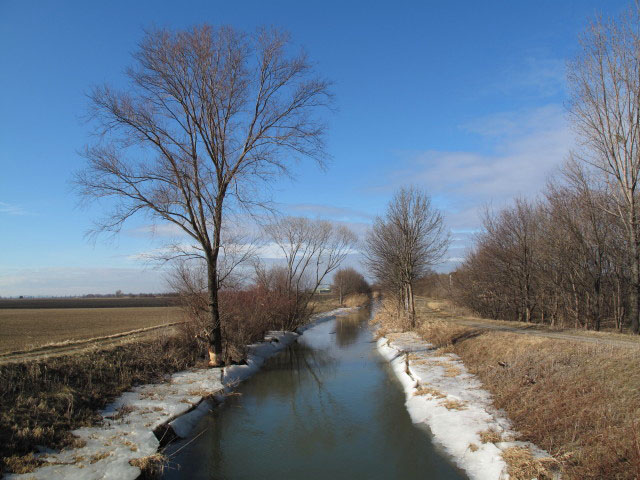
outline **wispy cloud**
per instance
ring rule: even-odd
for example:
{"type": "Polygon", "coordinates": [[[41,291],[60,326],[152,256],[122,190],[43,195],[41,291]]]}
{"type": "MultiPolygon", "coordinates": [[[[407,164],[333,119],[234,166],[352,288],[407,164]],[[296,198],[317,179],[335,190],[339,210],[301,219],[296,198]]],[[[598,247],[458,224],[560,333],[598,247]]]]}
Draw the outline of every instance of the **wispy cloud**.
{"type": "Polygon", "coordinates": [[[10,215],[20,216],[25,215],[30,215],[30,212],[27,211],[20,206],[0,201],[0,213],[10,215]]]}
{"type": "Polygon", "coordinates": [[[284,206],[284,209],[293,214],[318,217],[344,221],[350,221],[356,219],[372,220],[373,216],[365,212],[350,208],[331,205],[326,205],[306,203],[302,203],[298,204],[289,204],[284,206]]]}
{"type": "Polygon", "coordinates": [[[548,98],[562,93],[566,87],[566,64],[564,59],[548,57],[538,52],[523,56],[505,67],[500,74],[500,80],[489,87],[506,95],[528,96],[539,98],[548,98]]]}
{"type": "Polygon", "coordinates": [[[479,153],[471,151],[426,151],[412,156],[404,168],[392,174],[394,186],[410,183],[424,186],[433,196],[442,200],[451,227],[460,231],[478,229],[483,206],[489,204],[499,207],[517,196],[534,197],[540,192],[549,177],[563,161],[573,143],[573,137],[566,122],[561,108],[555,104],[527,111],[507,112],[480,118],[462,127],[466,131],[486,137],[492,145],[490,153],[479,153]]]}

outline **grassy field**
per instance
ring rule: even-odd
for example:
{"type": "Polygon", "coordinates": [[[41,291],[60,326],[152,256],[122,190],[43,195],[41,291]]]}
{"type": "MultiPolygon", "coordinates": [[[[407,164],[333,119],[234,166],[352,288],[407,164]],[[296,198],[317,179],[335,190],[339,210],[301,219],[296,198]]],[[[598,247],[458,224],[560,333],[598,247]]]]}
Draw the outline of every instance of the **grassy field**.
{"type": "Polygon", "coordinates": [[[113,307],[110,308],[19,308],[0,309],[0,353],[29,349],[49,344],[107,336],[128,331],[181,321],[184,317],[179,307],[113,307]]]}

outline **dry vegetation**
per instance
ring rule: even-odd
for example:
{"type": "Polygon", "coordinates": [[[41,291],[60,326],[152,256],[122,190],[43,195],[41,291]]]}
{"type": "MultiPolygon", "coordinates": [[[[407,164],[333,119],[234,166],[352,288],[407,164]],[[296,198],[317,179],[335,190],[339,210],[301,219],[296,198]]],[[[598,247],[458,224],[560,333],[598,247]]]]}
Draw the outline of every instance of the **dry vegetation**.
{"type": "Polygon", "coordinates": [[[138,329],[171,323],[183,320],[183,315],[179,307],[117,307],[113,308],[54,308],[20,309],[14,308],[0,309],[0,353],[33,348],[44,345],[73,340],[81,340],[111,335],[138,329]]]}
{"type": "MultiPolygon", "coordinates": [[[[548,451],[559,465],[565,479],[627,479],[640,478],[640,398],[640,373],[637,368],[640,353],[636,347],[604,345],[464,327],[451,321],[456,312],[443,310],[446,304],[439,303],[440,310],[430,309],[426,301],[421,301],[416,329],[424,338],[438,347],[458,354],[470,372],[476,374],[493,395],[495,407],[505,410],[523,440],[530,441],[548,451]]],[[[505,456],[513,478],[544,478],[549,467],[521,449],[508,449],[505,456]]],[[[484,442],[500,441],[496,432],[486,432],[480,439],[484,442]]],[[[403,328],[401,320],[393,319],[385,328],[403,328]]],[[[383,313],[378,319],[391,318],[383,313]]]]}
{"type": "Polygon", "coordinates": [[[33,454],[37,445],[54,448],[73,445],[74,439],[69,430],[94,423],[100,418],[96,412],[122,392],[129,390],[132,386],[161,380],[164,375],[190,367],[197,362],[200,353],[191,340],[178,336],[174,336],[136,343],[130,343],[125,346],[93,353],[54,358],[35,362],[0,365],[0,383],[3,387],[0,396],[0,473],[4,470],[26,472],[38,464],[33,454]]]}

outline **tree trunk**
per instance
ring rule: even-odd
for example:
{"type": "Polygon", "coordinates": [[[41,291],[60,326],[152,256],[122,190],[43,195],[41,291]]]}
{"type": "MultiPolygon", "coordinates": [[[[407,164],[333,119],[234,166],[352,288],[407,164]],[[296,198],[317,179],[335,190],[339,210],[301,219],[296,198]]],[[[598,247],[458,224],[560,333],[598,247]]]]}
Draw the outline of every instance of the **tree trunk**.
{"type": "Polygon", "coordinates": [[[218,294],[217,272],[216,267],[215,260],[208,262],[208,295],[209,299],[210,329],[208,350],[209,356],[209,366],[214,367],[223,365],[222,350],[222,337],[220,317],[218,294]]]}
{"type": "Polygon", "coordinates": [[[639,303],[640,299],[640,247],[638,244],[638,236],[635,207],[636,206],[632,205],[629,214],[629,224],[631,262],[631,281],[629,293],[629,313],[632,332],[636,334],[640,333],[640,307],[639,303]]]}
{"type": "Polygon", "coordinates": [[[415,328],[415,315],[416,317],[415,308],[415,302],[413,292],[413,288],[411,283],[407,284],[409,311],[411,324],[411,328],[415,328]]]}

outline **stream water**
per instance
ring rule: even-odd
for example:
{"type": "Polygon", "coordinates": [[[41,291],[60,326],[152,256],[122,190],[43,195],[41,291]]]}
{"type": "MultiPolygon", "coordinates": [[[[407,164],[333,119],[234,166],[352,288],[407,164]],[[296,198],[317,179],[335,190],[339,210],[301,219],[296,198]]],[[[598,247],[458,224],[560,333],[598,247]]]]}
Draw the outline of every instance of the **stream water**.
{"type": "Polygon", "coordinates": [[[388,365],[377,352],[368,324],[370,310],[362,309],[355,313],[318,324],[305,332],[293,346],[269,360],[260,372],[239,386],[235,395],[202,419],[191,439],[171,445],[166,452],[172,458],[163,479],[306,479],[461,479],[465,477],[438,452],[431,442],[428,432],[412,424],[404,405],[405,396],[388,365]]]}

